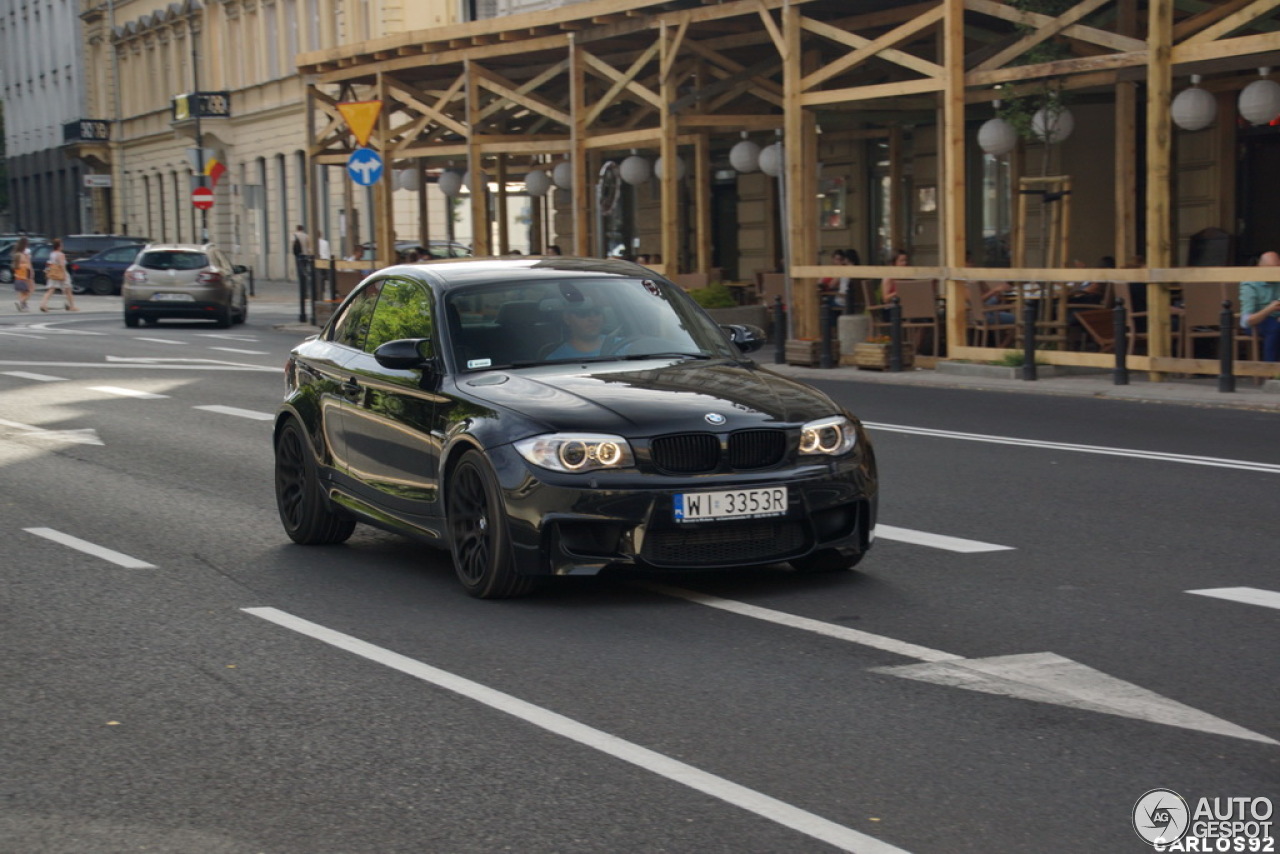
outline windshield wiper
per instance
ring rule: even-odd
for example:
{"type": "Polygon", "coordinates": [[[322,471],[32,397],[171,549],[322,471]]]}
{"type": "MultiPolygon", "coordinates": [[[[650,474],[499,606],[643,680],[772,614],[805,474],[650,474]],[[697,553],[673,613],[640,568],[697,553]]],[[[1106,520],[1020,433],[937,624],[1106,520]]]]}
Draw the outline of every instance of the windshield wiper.
{"type": "Polygon", "coordinates": [[[671,352],[660,352],[656,353],[636,354],[625,354],[618,357],[625,360],[637,360],[670,358],[681,358],[697,360],[709,360],[713,356],[703,353],[671,352]]]}

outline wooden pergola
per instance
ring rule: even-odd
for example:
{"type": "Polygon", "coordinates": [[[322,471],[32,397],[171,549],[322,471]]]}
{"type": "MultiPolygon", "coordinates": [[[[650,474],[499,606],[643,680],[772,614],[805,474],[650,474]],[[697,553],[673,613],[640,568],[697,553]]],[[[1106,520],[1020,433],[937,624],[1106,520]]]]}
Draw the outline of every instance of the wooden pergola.
{"type": "MultiPolygon", "coordinates": [[[[946,282],[948,357],[981,359],[991,351],[967,346],[964,283],[971,280],[1075,281],[1084,278],[1145,283],[1149,293],[1150,354],[1130,361],[1139,370],[1213,372],[1209,365],[1171,358],[1169,285],[1251,280],[1253,268],[1180,268],[1174,266],[1171,116],[1174,75],[1211,74],[1220,89],[1240,88],[1262,66],[1280,63],[1279,0],[1081,0],[1055,16],[1024,10],[1018,0],[932,0],[906,5],[890,0],[590,0],[545,11],[406,33],[299,57],[299,71],[308,76],[309,152],[313,164],[344,165],[355,144],[336,107],[339,101],[378,99],[385,105],[370,143],[388,164],[412,158],[437,169],[451,159],[499,177],[558,156],[572,163],[573,252],[592,253],[592,179],[599,161],[637,147],[656,149],[667,164],[675,162],[679,145],[693,146],[696,270],[710,267],[712,148],[730,146],[740,131],[781,130],[786,147],[784,229],[795,337],[814,338],[818,332],[817,278],[846,275],[847,268],[818,265],[817,116],[862,133],[887,111],[930,112],[937,118],[941,244],[936,266],[858,268],[858,276],[934,278],[946,282]],[[1030,92],[1048,79],[1061,91],[1103,93],[1115,102],[1115,256],[1145,256],[1145,267],[1126,269],[966,268],[966,149],[973,144],[966,107],[1030,92]],[[1064,58],[1025,65],[1029,49],[1048,43],[1059,45],[1064,58]],[[1145,150],[1138,154],[1140,98],[1146,107],[1145,150]],[[1145,204],[1146,234],[1135,234],[1139,203],[1145,204]],[[1144,163],[1145,200],[1138,200],[1138,163],[1144,163]]],[[[675,169],[661,176],[661,252],[671,274],[679,240],[675,169]]],[[[390,263],[394,229],[390,188],[385,180],[375,187],[374,231],[381,264],[390,263]]],[[[476,255],[505,251],[505,233],[490,247],[485,186],[476,181],[470,207],[476,255]]],[[[1107,367],[1111,357],[1095,353],[1044,351],[1045,362],[1107,367]]],[[[1238,373],[1270,375],[1270,366],[1244,364],[1238,373]]]]}

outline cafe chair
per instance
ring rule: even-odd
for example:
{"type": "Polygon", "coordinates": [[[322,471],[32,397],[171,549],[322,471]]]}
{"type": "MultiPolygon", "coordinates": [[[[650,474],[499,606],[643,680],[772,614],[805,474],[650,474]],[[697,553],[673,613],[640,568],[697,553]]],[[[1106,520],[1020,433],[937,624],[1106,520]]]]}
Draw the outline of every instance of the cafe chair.
{"type": "Polygon", "coordinates": [[[977,282],[965,282],[968,307],[968,325],[970,344],[974,346],[1009,347],[1013,345],[1017,328],[1016,322],[1000,322],[999,313],[1006,312],[1013,313],[1013,305],[988,305],[983,302],[981,295],[982,285],[977,282]]]}

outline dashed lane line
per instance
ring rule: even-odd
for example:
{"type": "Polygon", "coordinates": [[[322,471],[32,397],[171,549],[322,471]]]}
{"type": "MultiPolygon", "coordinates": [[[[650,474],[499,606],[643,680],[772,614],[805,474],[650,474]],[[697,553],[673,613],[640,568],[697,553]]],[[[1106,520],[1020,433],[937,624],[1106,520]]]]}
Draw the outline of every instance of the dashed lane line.
{"type": "Polygon", "coordinates": [[[23,528],[26,532],[60,544],[81,552],[126,568],[149,569],[155,569],[154,565],[122,553],[117,552],[50,528],[23,528]]]}
{"type": "Polygon", "coordinates": [[[535,726],[683,785],[845,851],[861,854],[890,854],[904,850],[795,806],[670,757],[466,678],[275,609],[263,607],[243,609],[246,613],[444,689],[535,726]]]}
{"type": "Polygon", "coordinates": [[[110,394],[137,399],[164,399],[169,397],[168,395],[152,393],[139,390],[112,386],[93,386],[89,390],[110,394]]]}
{"type": "Polygon", "coordinates": [[[261,351],[235,348],[225,347],[210,347],[209,349],[213,350],[246,355],[270,355],[270,353],[266,351],[261,351]]]}
{"type": "Polygon", "coordinates": [[[1013,550],[1014,547],[995,544],[897,527],[878,523],[875,530],[877,539],[882,539],[925,546],[960,553],[980,553],[1013,550]]]}
{"type": "Polygon", "coordinates": [[[200,405],[192,407],[195,409],[255,420],[266,421],[273,420],[275,416],[271,413],[244,409],[221,405],[200,405]]]}
{"type": "Polygon", "coordinates": [[[43,374],[33,372],[19,371],[4,371],[4,375],[41,382],[46,382],[65,381],[65,378],[43,374]]]}
{"type": "Polygon", "coordinates": [[[1187,593],[1265,607],[1280,610],[1280,592],[1247,587],[1204,589],[1186,591],[1187,593]]]}
{"type": "Polygon", "coordinates": [[[1091,445],[1024,439],[1013,437],[969,433],[863,421],[864,426],[871,430],[1003,445],[1017,446],[1139,459],[1251,471],[1262,473],[1280,474],[1280,464],[1276,464],[1224,458],[1179,454],[1091,445]]]}

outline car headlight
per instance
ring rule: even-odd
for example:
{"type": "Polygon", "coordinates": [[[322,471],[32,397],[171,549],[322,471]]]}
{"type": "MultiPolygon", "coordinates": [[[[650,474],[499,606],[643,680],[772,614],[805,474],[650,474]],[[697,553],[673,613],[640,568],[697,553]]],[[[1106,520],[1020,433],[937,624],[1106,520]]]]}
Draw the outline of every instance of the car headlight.
{"type": "Polygon", "coordinates": [[[846,454],[854,448],[857,440],[856,428],[848,418],[841,416],[832,416],[807,423],[802,427],[800,445],[800,454],[816,454],[836,456],[846,454]]]}
{"type": "Polygon", "coordinates": [[[614,469],[627,468],[634,465],[634,458],[628,442],[620,436],[597,434],[560,433],[537,436],[517,441],[513,445],[527,461],[537,466],[559,472],[574,473],[602,469],[614,469]]]}

